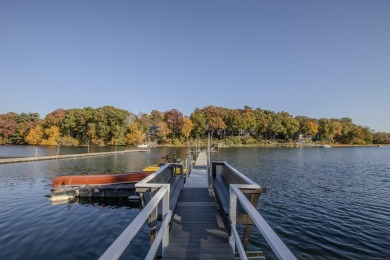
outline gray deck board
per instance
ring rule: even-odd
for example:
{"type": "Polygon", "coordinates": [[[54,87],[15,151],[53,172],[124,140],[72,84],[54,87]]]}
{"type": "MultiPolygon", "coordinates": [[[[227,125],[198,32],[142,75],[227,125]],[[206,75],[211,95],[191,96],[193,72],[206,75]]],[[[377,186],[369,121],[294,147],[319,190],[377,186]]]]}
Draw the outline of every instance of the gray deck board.
{"type": "Polygon", "coordinates": [[[172,226],[170,232],[170,241],[168,246],[163,255],[163,259],[235,259],[233,252],[228,242],[228,236],[224,227],[211,191],[207,188],[189,188],[187,187],[182,190],[172,221],[172,226]]]}

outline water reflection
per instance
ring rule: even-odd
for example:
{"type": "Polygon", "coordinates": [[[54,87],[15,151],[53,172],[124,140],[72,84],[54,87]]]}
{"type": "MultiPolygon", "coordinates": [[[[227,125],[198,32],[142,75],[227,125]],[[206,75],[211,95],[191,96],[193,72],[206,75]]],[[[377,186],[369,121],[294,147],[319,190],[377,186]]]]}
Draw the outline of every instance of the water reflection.
{"type": "MultiPolygon", "coordinates": [[[[235,149],[220,149],[220,154],[214,154],[212,160],[227,160],[236,168],[259,184],[267,188],[267,193],[261,196],[258,210],[286,244],[299,259],[366,259],[381,256],[390,256],[389,244],[390,224],[390,183],[382,180],[390,181],[390,149],[368,148],[304,149],[277,149],[257,148],[235,149]]],[[[260,245],[267,255],[267,259],[275,259],[270,249],[264,245],[259,231],[255,229],[251,239],[252,245],[251,250],[257,250],[260,245]]]]}
{"type": "MultiPolygon", "coordinates": [[[[30,162],[0,165],[0,228],[2,232],[0,236],[0,259],[97,259],[111,244],[138,214],[141,210],[139,204],[124,200],[111,201],[98,199],[82,200],[56,205],[51,204],[49,198],[44,196],[49,193],[53,179],[57,176],[65,175],[111,173],[123,173],[133,171],[140,171],[147,165],[159,163],[164,155],[175,152],[179,156],[185,156],[188,148],[152,148],[149,153],[128,153],[103,156],[30,162]]],[[[126,251],[125,257],[133,259],[143,259],[147,252],[149,240],[149,230],[146,225],[126,251]]],[[[8,150],[7,155],[30,156],[36,151],[30,147],[4,147],[0,146],[0,151],[8,150]],[[27,148],[23,153],[21,148],[27,148]]],[[[53,148],[48,148],[47,154],[53,152],[53,148]]],[[[77,151],[85,152],[84,146],[77,151]]]]}
{"type": "Polygon", "coordinates": [[[119,198],[74,198],[74,199],[63,201],[54,202],[50,202],[52,206],[53,205],[57,205],[78,204],[86,206],[107,207],[114,209],[117,208],[124,207],[130,209],[142,209],[142,204],[140,199],[134,199],[132,200],[119,198]]]}

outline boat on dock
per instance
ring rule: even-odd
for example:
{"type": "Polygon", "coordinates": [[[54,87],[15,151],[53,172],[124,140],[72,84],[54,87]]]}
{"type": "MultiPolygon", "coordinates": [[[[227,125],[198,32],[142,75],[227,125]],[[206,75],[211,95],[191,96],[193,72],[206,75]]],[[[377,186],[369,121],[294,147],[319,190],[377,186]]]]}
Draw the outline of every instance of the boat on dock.
{"type": "MultiPolygon", "coordinates": [[[[143,169],[144,172],[149,172],[151,173],[156,171],[160,169],[160,168],[168,163],[184,164],[183,165],[183,172],[186,173],[187,171],[187,167],[186,163],[182,161],[182,159],[174,157],[171,157],[168,155],[165,156],[160,158],[164,159],[164,162],[147,166],[144,168],[143,169]]],[[[177,168],[176,170],[176,174],[180,174],[180,168],[177,168]]]]}
{"type": "Polygon", "coordinates": [[[75,175],[59,176],[54,179],[51,186],[51,194],[49,195],[51,202],[66,201],[73,200],[77,198],[125,198],[134,200],[137,196],[135,189],[135,184],[151,174],[151,172],[131,172],[123,174],[106,174],[84,175],[75,175]]]}

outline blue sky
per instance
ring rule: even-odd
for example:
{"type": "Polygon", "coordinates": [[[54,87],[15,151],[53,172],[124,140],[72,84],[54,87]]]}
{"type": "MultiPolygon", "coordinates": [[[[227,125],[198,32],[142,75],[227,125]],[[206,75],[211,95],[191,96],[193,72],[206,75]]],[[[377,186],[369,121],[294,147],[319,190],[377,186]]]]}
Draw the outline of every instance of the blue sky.
{"type": "Polygon", "coordinates": [[[333,118],[350,117],[357,124],[368,126],[377,131],[390,131],[390,0],[328,0],[318,1],[276,0],[234,1],[224,0],[170,1],[133,1],[129,0],[103,1],[99,0],[33,1],[4,0],[0,2],[0,113],[15,112],[38,112],[42,117],[58,108],[68,108],[98,107],[110,105],[135,113],[144,112],[149,113],[153,109],[165,111],[175,108],[188,115],[197,107],[212,105],[230,108],[242,108],[246,105],[279,112],[286,111],[294,116],[301,115],[318,118],[333,118]]]}

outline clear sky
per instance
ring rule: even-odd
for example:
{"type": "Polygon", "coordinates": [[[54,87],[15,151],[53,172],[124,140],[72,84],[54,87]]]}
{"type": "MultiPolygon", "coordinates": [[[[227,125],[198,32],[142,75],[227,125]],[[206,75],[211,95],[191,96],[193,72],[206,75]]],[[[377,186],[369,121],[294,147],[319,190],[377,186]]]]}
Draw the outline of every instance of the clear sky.
{"type": "Polygon", "coordinates": [[[231,1],[227,0],[159,1],[118,0],[112,1],[92,0],[34,1],[2,0],[0,6],[0,114],[10,112],[38,112],[42,117],[58,108],[68,108],[98,107],[110,105],[135,113],[144,112],[149,113],[153,109],[165,111],[175,108],[188,115],[196,108],[212,105],[230,108],[242,108],[246,105],[279,112],[286,111],[294,116],[301,115],[318,118],[333,118],[350,117],[354,123],[370,127],[378,131],[390,131],[390,0],[384,0],[279,0],[231,1]]]}

